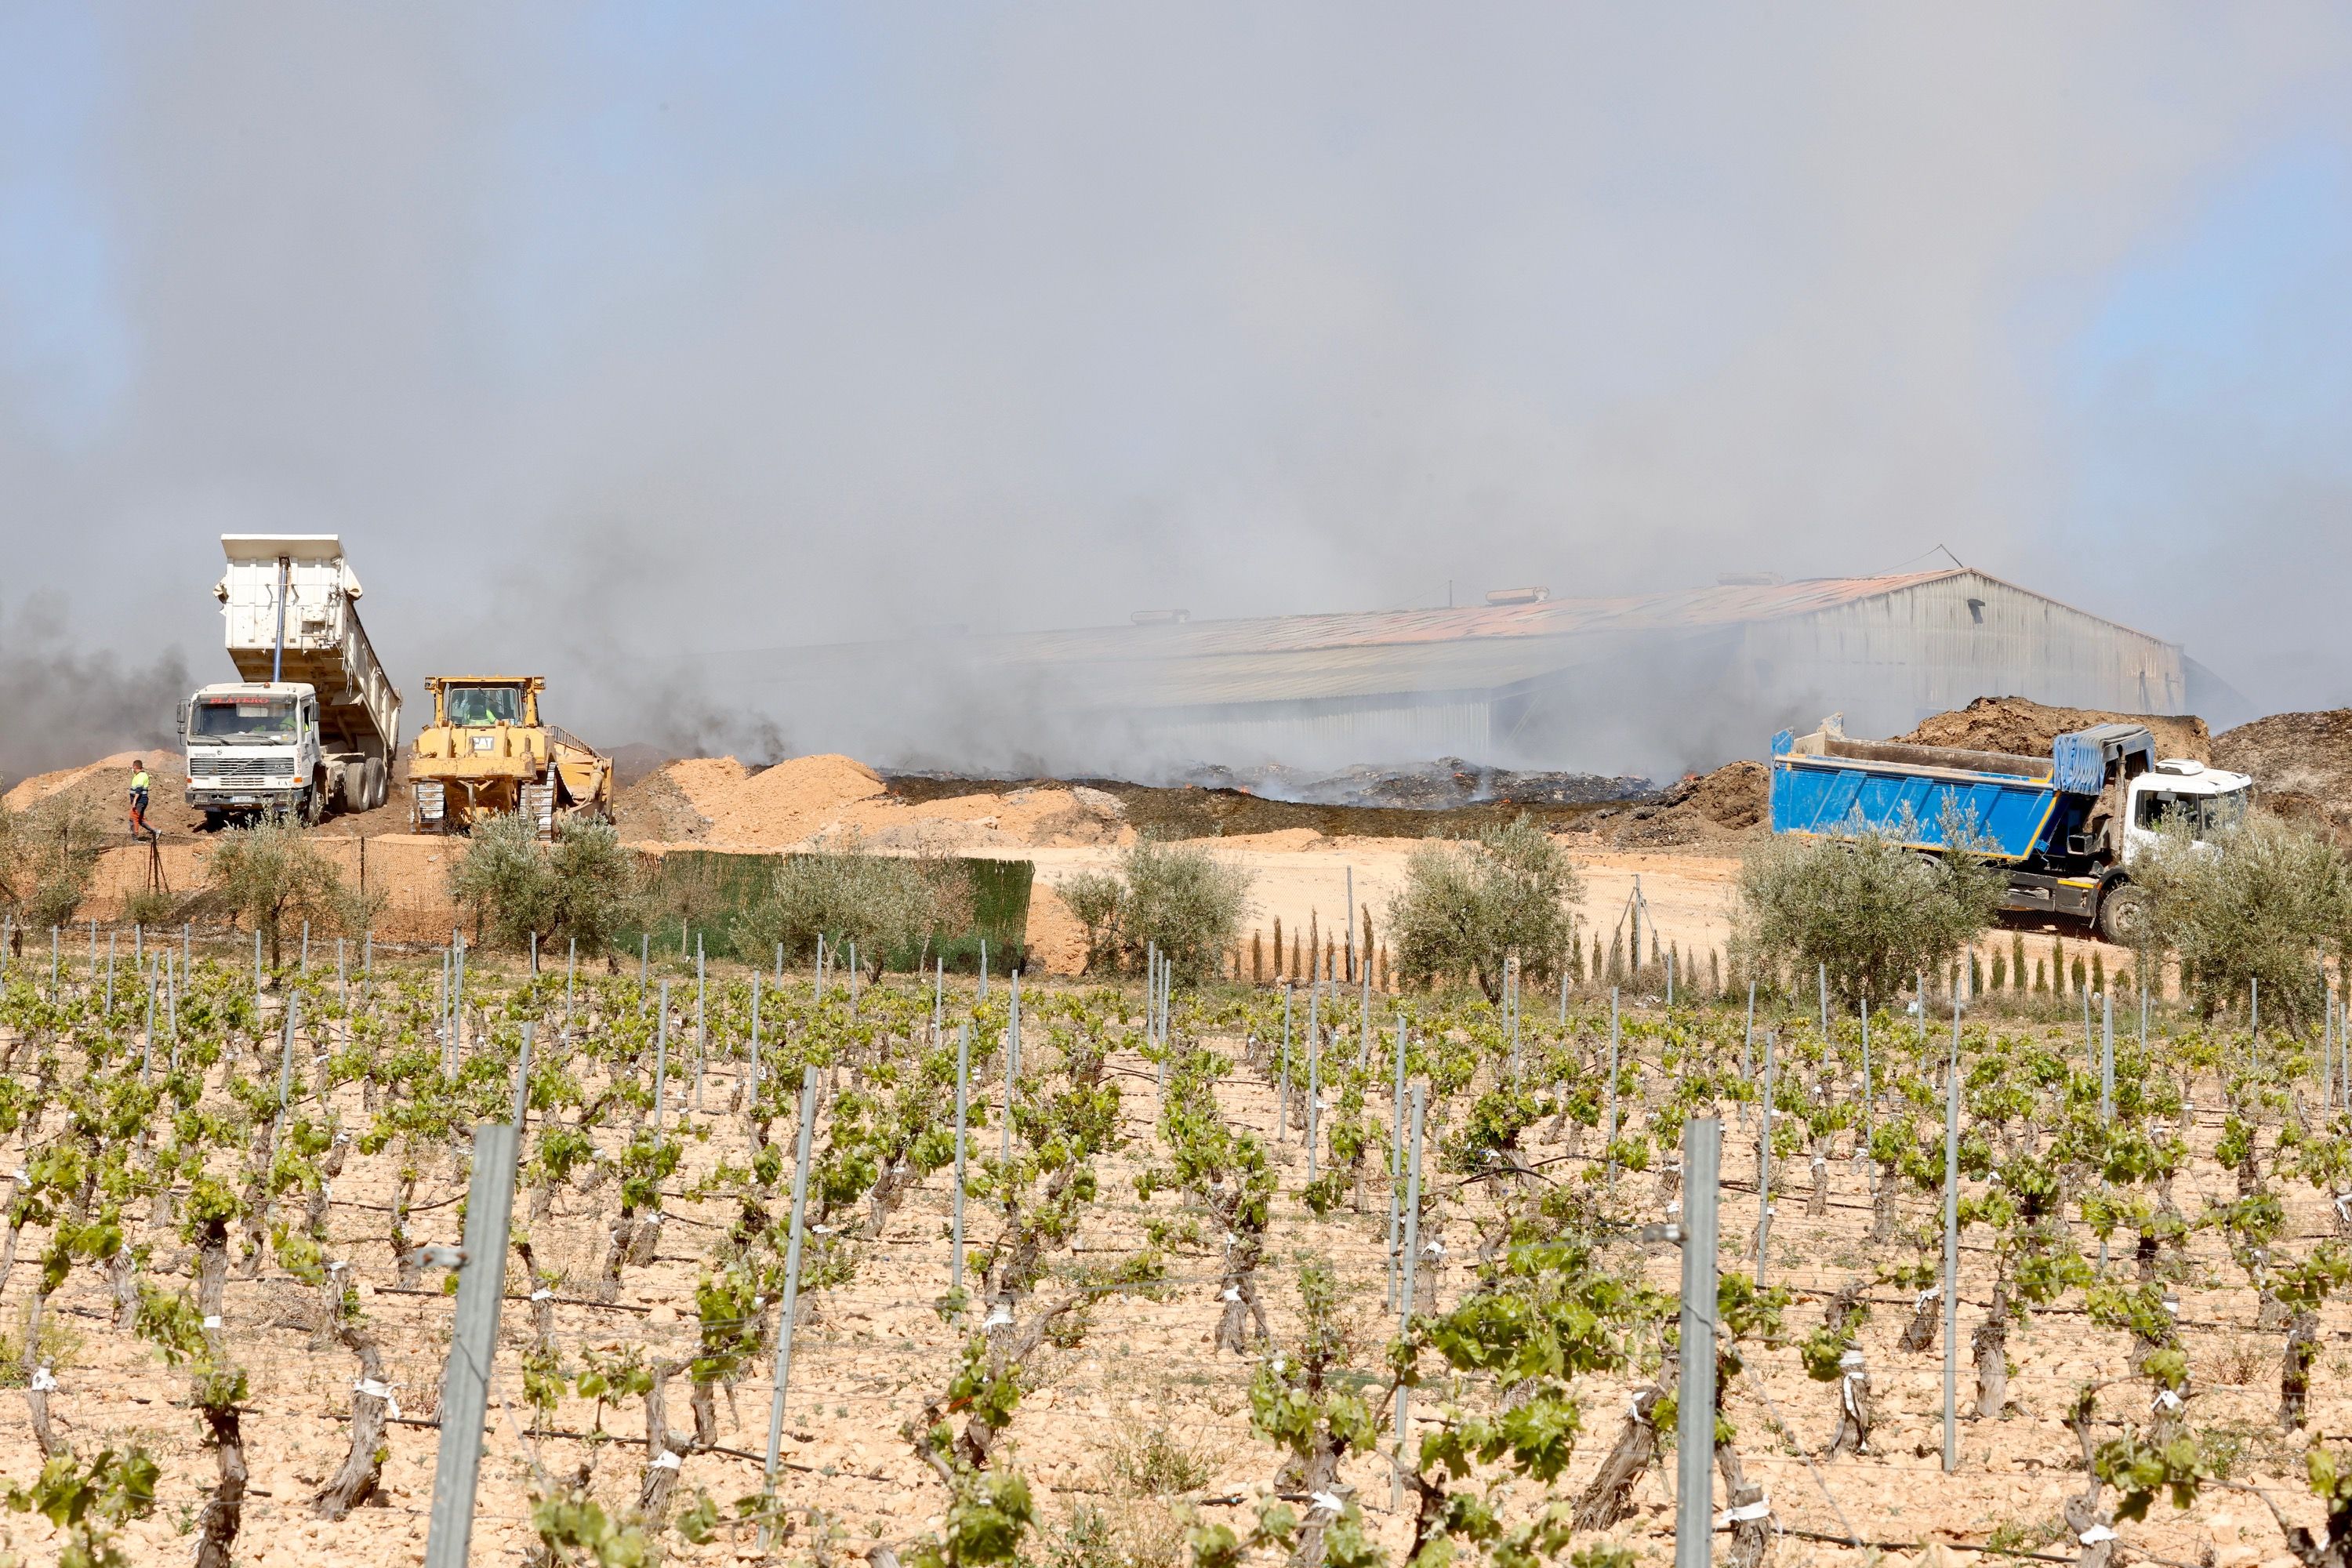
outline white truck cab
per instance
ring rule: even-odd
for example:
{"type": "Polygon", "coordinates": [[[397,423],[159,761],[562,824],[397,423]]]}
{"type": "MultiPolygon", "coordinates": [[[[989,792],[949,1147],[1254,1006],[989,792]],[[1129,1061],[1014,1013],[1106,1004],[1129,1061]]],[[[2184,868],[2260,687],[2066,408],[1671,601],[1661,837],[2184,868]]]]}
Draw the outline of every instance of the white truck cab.
{"type": "Polygon", "coordinates": [[[186,802],[204,812],[207,828],[216,828],[230,817],[289,814],[315,823],[328,804],[330,770],[320,739],[319,700],[315,689],[307,683],[221,683],[199,689],[183,708],[181,723],[187,769],[186,802]]]}
{"type": "Polygon", "coordinates": [[[2252,801],[2253,781],[2247,775],[2219,769],[2187,759],[2162,759],[2130,781],[2123,847],[2126,865],[2156,846],[2158,831],[2168,823],[2189,832],[2200,844],[2215,839],[2242,820],[2252,801]]]}

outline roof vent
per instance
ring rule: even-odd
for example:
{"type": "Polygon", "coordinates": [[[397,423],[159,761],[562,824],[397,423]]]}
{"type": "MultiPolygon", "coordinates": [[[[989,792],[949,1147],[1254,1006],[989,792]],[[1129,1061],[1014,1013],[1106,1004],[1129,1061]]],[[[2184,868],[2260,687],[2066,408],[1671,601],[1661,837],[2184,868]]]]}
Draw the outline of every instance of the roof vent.
{"type": "Polygon", "coordinates": [[[1782,585],[1785,580],[1779,573],[1763,572],[1759,573],[1724,573],[1717,576],[1717,586],[1772,586],[1782,585]]]}
{"type": "Polygon", "coordinates": [[[1485,597],[1488,605],[1507,605],[1543,603],[1550,598],[1549,589],[1545,586],[1537,585],[1489,591],[1485,597]]]}
{"type": "Polygon", "coordinates": [[[1133,612],[1130,616],[1131,622],[1138,626],[1175,625],[1189,622],[1189,609],[1173,608],[1170,609],[1142,610],[1133,612]]]}

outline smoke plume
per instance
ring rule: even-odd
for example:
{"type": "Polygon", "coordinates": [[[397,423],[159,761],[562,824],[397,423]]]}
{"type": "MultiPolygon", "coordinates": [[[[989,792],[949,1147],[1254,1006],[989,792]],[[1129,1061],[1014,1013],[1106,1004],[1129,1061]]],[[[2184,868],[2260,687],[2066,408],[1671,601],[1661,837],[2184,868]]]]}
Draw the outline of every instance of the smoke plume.
{"type": "MultiPolygon", "coordinates": [[[[1425,605],[1520,582],[1574,595],[1693,586],[1733,569],[1834,575],[1896,568],[1934,548],[2183,645],[2270,708],[2344,701],[2352,667],[2327,599],[2352,560],[2341,512],[2352,316],[2339,286],[2352,143],[2352,15],[2333,7],[2011,9],[1243,6],[1010,8],[927,18],[785,8],[290,7],[234,1],[199,7],[20,8],[0,21],[0,482],[9,498],[6,587],[67,595],[40,657],[79,668],[225,676],[210,596],[221,531],[340,531],[368,590],[362,610],[396,682],[499,667],[548,675],[550,713],[592,740],[762,751],[855,745],[904,762],[1013,766],[1061,746],[1034,702],[940,649],[961,634],[1116,622],[1152,606],[1217,616],[1425,605]],[[882,641],[915,650],[813,700],[764,675],[760,649],[882,641]],[[2248,386],[2296,414],[2248,425],[2248,386]]],[[[51,731],[28,738],[12,709],[9,757],[60,755],[51,731]]],[[[5,701],[81,713],[81,700],[12,689],[5,701]]]]}

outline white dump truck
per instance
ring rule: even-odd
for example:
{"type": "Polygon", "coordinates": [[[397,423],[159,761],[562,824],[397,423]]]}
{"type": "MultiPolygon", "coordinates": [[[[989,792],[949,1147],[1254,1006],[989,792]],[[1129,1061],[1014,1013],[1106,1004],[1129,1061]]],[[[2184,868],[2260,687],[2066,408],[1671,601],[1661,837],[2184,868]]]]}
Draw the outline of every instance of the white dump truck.
{"type": "Polygon", "coordinates": [[[313,823],[331,810],[363,811],[384,804],[399,742],[400,697],[377,660],[356,608],[362,590],[336,535],[224,535],[226,570],[214,590],[223,607],[226,646],[241,679],[200,688],[180,710],[189,805],[203,811],[207,828],[263,815],[290,815],[313,823]]]}

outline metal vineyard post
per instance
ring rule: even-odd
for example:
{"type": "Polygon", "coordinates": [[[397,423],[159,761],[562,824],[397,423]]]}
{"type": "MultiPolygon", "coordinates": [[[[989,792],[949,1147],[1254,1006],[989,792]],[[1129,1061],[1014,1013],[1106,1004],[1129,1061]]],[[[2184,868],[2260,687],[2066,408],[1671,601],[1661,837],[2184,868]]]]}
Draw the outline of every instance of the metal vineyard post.
{"type": "Polygon", "coordinates": [[[515,1126],[487,1123],[476,1129],[452,1340],[439,1408],[440,1436],[424,1568],[466,1568],[483,1445],[488,1381],[495,1352],[520,1141],[515,1126]]]}
{"type": "Polygon", "coordinates": [[[961,1290],[964,1269],[964,1227],[968,1091],[971,1028],[967,1022],[959,1030],[954,1118],[954,1172],[951,1246],[951,1290],[961,1290]]]}
{"type": "Polygon", "coordinates": [[[660,983],[656,1028],[656,1063],[654,1113],[654,1123],[657,1136],[663,1126],[666,1098],[666,1083],[668,981],[667,977],[660,983]]]}
{"type": "MultiPolygon", "coordinates": [[[[1418,1230],[1426,1086],[1416,1082],[1412,1089],[1411,1139],[1399,1306],[1400,1337],[1408,1331],[1412,1314],[1418,1259],[1418,1230]]],[[[1409,1419],[1410,1390],[1402,1386],[1397,1390],[1394,1415],[1395,1466],[1392,1474],[1391,1510],[1401,1506],[1405,1444],[1409,1419]]]]}
{"type": "Polygon", "coordinates": [[[1682,1214],[1681,1378],[1677,1406],[1676,1568],[1708,1568],[1713,1517],[1715,1368],[1721,1127],[1719,1119],[1709,1117],[1687,1121],[1684,1150],[1685,1199],[1682,1214]]]}
{"type": "Polygon", "coordinates": [[[1756,1284],[1760,1288],[1765,1283],[1770,1216],[1772,1144],[1777,1032],[1769,1028],[1764,1035],[1764,1062],[1761,1089],[1759,1154],[1759,1221],[1756,1233],[1754,1273],[1756,1284]]]}
{"type": "Polygon", "coordinates": [[[1958,1257],[1959,1063],[1961,1009],[1958,995],[1953,998],[1953,1029],[1948,1076],[1945,1152],[1945,1206],[1942,1273],[1944,1358],[1943,1379],[1943,1467],[1948,1474],[1957,1469],[1958,1463],[1957,1420],[1958,1334],[1958,1257]]]}
{"type": "Polygon", "coordinates": [[[785,1409],[803,1241],[804,1209],[815,1110],[818,1074],[814,1065],[804,1067],[801,1095],[785,1272],[772,1394],[771,1415],[764,1472],[764,1495],[773,1497],[785,1409]]]}

